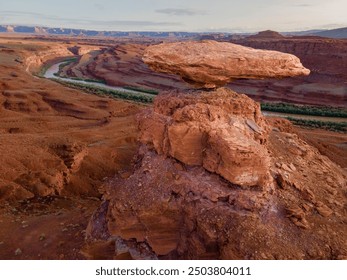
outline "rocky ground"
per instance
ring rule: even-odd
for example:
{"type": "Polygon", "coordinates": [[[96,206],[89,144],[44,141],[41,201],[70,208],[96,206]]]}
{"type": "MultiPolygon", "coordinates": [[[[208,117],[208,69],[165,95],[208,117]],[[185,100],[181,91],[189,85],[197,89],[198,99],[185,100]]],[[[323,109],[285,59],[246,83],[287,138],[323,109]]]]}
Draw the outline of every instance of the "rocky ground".
{"type": "MultiPolygon", "coordinates": [[[[282,120],[261,117],[258,105],[245,96],[224,89],[219,92],[206,94],[197,108],[191,97],[175,91],[158,98],[153,108],[133,103],[86,94],[31,75],[44,61],[78,54],[87,59],[79,61],[80,75],[86,66],[102,68],[97,62],[103,54],[111,62],[104,75],[97,76],[94,71],[90,77],[114,79],[110,73],[116,69],[114,61],[118,61],[124,78],[139,65],[144,71],[139,73],[135,85],[150,86],[153,81],[167,78],[167,74],[147,77],[150,68],[140,63],[139,44],[131,46],[123,44],[111,47],[104,41],[101,48],[81,39],[80,45],[75,42],[56,42],[5,37],[0,39],[0,155],[0,259],[50,259],[175,258],[336,259],[346,258],[346,183],[347,151],[345,134],[299,129],[282,120]],[[237,142],[221,127],[228,126],[230,115],[242,140],[237,142]],[[157,130],[147,134],[153,120],[163,128],[169,123],[171,127],[164,133],[157,130]],[[241,148],[245,148],[244,159],[238,162],[228,161],[241,148]],[[259,171],[244,178],[240,175],[248,165],[259,171]],[[238,167],[230,174],[224,164],[238,167]],[[237,143],[235,151],[226,149],[232,142],[237,143]],[[92,57],[97,58],[95,64],[86,64],[92,57]],[[227,106],[226,99],[231,98],[233,106],[227,106]],[[224,110],[213,110],[213,103],[224,110]],[[136,67],[129,68],[128,60],[136,67]],[[223,134],[223,140],[215,136],[223,134]],[[172,145],[166,145],[169,138],[172,145]]],[[[179,78],[172,76],[167,87],[187,88],[179,78]]]]}

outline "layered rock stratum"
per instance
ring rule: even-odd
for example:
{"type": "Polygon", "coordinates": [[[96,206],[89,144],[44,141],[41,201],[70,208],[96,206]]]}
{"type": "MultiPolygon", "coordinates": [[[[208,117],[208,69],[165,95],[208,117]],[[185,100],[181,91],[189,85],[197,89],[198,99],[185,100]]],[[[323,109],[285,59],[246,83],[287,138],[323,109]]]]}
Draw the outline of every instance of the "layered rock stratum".
{"type": "Polygon", "coordinates": [[[304,67],[296,56],[275,51],[259,50],[234,44],[206,40],[201,42],[187,42],[165,43],[148,47],[144,54],[143,59],[154,71],[180,75],[185,81],[198,87],[209,88],[214,88],[222,86],[234,80],[243,78],[254,79],[291,77],[301,75],[307,75],[311,72],[304,67]]]}
{"type": "Polygon", "coordinates": [[[268,102],[277,101],[301,104],[308,104],[338,106],[347,106],[347,74],[345,70],[347,66],[347,58],[346,54],[347,44],[346,40],[329,39],[310,37],[292,37],[276,38],[264,37],[262,33],[258,35],[231,41],[234,43],[253,48],[279,51],[289,53],[299,57],[302,63],[311,70],[310,75],[291,78],[287,78],[280,80],[269,79],[259,80],[238,80],[228,86],[233,90],[245,93],[253,99],[268,102]]]}
{"type": "MultiPolygon", "coordinates": [[[[197,90],[185,92],[171,91],[161,93],[156,99],[153,106],[138,115],[140,146],[133,162],[133,170],[121,172],[103,186],[103,202],[91,219],[87,231],[88,244],[84,253],[91,258],[96,258],[97,247],[112,253],[110,258],[121,259],[344,259],[347,255],[346,225],[344,221],[346,196],[346,175],[342,169],[298,137],[288,121],[267,122],[262,115],[258,104],[246,96],[224,88],[210,91],[197,90]]],[[[195,79],[201,85],[207,79],[198,75],[195,79]]],[[[182,68],[176,72],[184,77],[187,72],[182,68]]],[[[188,50],[198,43],[185,43],[188,50]]],[[[156,46],[162,56],[161,47],[156,46]]],[[[266,57],[262,64],[266,65],[266,57]]]]}

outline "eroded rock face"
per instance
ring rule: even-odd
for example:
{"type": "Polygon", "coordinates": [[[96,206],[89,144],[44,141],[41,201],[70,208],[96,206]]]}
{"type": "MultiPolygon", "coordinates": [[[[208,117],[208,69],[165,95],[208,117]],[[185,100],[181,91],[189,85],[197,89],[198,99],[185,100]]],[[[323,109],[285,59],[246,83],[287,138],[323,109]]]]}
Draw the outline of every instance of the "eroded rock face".
{"type": "Polygon", "coordinates": [[[209,88],[214,88],[222,86],[236,79],[253,79],[274,78],[291,77],[301,75],[307,75],[311,72],[304,67],[296,56],[275,51],[259,50],[229,43],[210,41],[203,41],[199,42],[187,42],[165,43],[148,47],[145,52],[142,60],[155,71],[180,75],[185,81],[198,87],[209,88]]]}
{"type": "Polygon", "coordinates": [[[220,89],[213,92],[194,92],[187,94],[170,92],[158,96],[153,108],[139,115],[140,139],[142,143],[135,158],[133,171],[120,173],[103,186],[104,201],[89,223],[87,234],[88,247],[86,255],[92,258],[97,244],[108,244],[104,250],[114,252],[112,258],[117,259],[326,259],[346,258],[344,212],[346,177],[340,168],[285,128],[272,130],[260,113],[258,105],[249,98],[224,89],[220,89]]]}
{"type": "MultiPolygon", "coordinates": [[[[253,211],[262,209],[267,203],[265,193],[251,190],[243,190],[223,179],[218,175],[209,173],[202,167],[189,167],[163,155],[159,155],[154,151],[143,145],[138,154],[138,164],[134,173],[128,178],[115,177],[105,188],[104,199],[109,202],[108,207],[96,215],[89,225],[87,232],[88,240],[100,240],[100,230],[108,235],[107,239],[123,240],[123,242],[136,241],[140,245],[146,243],[159,258],[186,258],[215,259],[220,257],[223,242],[227,240],[225,232],[238,227],[246,217],[239,213],[243,213],[248,217],[255,217],[253,211]]],[[[115,247],[115,259],[122,256],[115,247]]],[[[234,258],[239,256],[235,251],[229,251],[229,255],[235,254],[234,258]]],[[[222,258],[231,258],[226,255],[222,258]]]]}
{"type": "Polygon", "coordinates": [[[140,141],[154,148],[157,153],[172,157],[189,166],[202,166],[208,171],[219,174],[231,183],[246,187],[255,186],[264,187],[269,184],[269,160],[265,146],[269,129],[260,111],[259,105],[244,95],[240,95],[230,90],[223,88],[213,92],[169,93],[164,93],[156,98],[154,108],[143,113],[140,117],[139,125],[141,133],[140,141]]]}
{"type": "Polygon", "coordinates": [[[101,48],[97,46],[90,46],[76,45],[67,49],[75,55],[79,55],[80,56],[84,55],[93,51],[99,50],[101,48]]]}
{"type": "Polygon", "coordinates": [[[234,41],[234,43],[253,48],[271,50],[289,53],[299,57],[304,66],[311,70],[311,75],[294,78],[289,78],[282,80],[274,80],[267,79],[258,81],[256,80],[240,80],[229,85],[231,89],[245,93],[253,99],[260,101],[267,102],[278,101],[292,103],[317,105],[340,106],[347,103],[347,89],[346,85],[347,77],[347,71],[345,71],[347,63],[347,56],[345,55],[347,47],[347,41],[322,38],[302,37],[271,38],[265,38],[261,34],[234,41]]]}
{"type": "MultiPolygon", "coordinates": [[[[346,238],[340,238],[347,229],[343,221],[346,179],[341,169],[300,139],[283,125],[273,122],[276,126],[281,125],[283,129],[272,129],[261,114],[259,105],[247,97],[224,88],[212,91],[166,92],[156,97],[153,107],[138,115],[141,145],[134,160],[133,172],[122,172],[103,186],[104,202],[92,217],[87,230],[88,248],[86,254],[93,258],[93,244],[110,244],[109,250],[114,253],[112,258],[151,259],[338,259],[347,257],[346,238]]],[[[214,42],[165,44],[148,48],[143,59],[155,69],[179,74],[185,79],[206,87],[214,87],[236,78],[309,74],[296,58],[286,54],[263,52],[226,45],[224,49],[214,42]],[[237,74],[228,65],[229,52],[236,54],[229,61],[236,61],[237,74]]]]}

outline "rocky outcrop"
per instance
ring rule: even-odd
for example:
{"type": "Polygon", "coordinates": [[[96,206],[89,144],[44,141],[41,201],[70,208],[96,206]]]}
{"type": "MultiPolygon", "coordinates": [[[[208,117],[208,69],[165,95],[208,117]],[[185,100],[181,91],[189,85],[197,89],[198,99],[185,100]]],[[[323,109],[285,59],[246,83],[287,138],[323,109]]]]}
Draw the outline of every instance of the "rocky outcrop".
{"type": "Polygon", "coordinates": [[[303,66],[298,58],[292,55],[274,51],[258,50],[229,43],[222,43],[214,41],[203,41],[199,42],[189,42],[165,43],[148,47],[144,53],[143,60],[155,71],[180,75],[182,79],[198,87],[209,88],[214,88],[222,86],[236,79],[255,79],[272,78],[291,77],[301,75],[307,75],[311,72],[303,66]]]}
{"type": "MultiPolygon", "coordinates": [[[[86,255],[92,258],[97,246],[109,246],[105,250],[113,252],[112,259],[289,259],[347,258],[346,239],[341,237],[346,228],[343,223],[346,177],[341,169],[293,134],[290,126],[278,121],[273,121],[274,129],[262,116],[259,105],[246,96],[224,88],[211,91],[164,92],[157,96],[153,106],[138,115],[140,147],[134,160],[134,170],[121,172],[102,187],[104,201],[90,221],[87,231],[88,245],[86,255]]],[[[185,77],[185,72],[173,58],[172,70],[177,65],[177,73],[185,77]]],[[[208,76],[208,66],[195,65],[208,76]]]]}
{"type": "Polygon", "coordinates": [[[101,47],[97,46],[90,46],[80,45],[76,45],[72,47],[69,47],[68,50],[75,55],[82,56],[92,51],[100,50],[101,47]]]}
{"type": "Polygon", "coordinates": [[[260,106],[244,95],[240,95],[227,89],[222,88],[212,92],[192,92],[187,94],[177,93],[168,93],[160,95],[155,101],[154,110],[149,110],[141,115],[139,124],[141,133],[140,141],[154,148],[157,153],[172,157],[189,166],[202,166],[208,171],[219,174],[229,182],[243,186],[264,186],[269,184],[269,160],[266,149],[264,147],[269,129],[260,111],[260,106]]]}
{"type": "Polygon", "coordinates": [[[113,252],[112,258],[119,259],[322,259],[338,259],[347,257],[347,251],[342,236],[347,227],[342,223],[344,210],[346,179],[342,170],[294,134],[280,122],[275,122],[273,130],[260,114],[258,105],[249,98],[224,89],[211,92],[193,92],[189,94],[170,92],[158,96],[153,108],[138,115],[141,145],[135,158],[133,170],[121,172],[103,186],[103,202],[90,221],[87,231],[88,257],[95,258],[93,253],[100,244],[107,244],[106,252],[113,252]]]}

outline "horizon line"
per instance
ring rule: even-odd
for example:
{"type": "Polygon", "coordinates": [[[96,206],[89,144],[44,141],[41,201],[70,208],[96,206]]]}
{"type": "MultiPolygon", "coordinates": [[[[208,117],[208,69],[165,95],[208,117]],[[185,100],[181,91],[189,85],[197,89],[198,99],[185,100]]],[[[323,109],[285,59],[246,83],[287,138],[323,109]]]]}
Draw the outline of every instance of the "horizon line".
{"type": "MultiPolygon", "coordinates": [[[[239,31],[236,27],[234,32],[230,27],[230,31],[222,30],[215,29],[217,30],[195,31],[173,30],[168,31],[160,30],[142,30],[144,31],[136,30],[120,30],[122,29],[116,30],[101,30],[84,28],[66,27],[54,27],[42,25],[28,24],[3,23],[0,23],[0,26],[12,26],[17,27],[15,26],[32,27],[42,28],[57,29],[66,29],[86,31],[101,32],[126,32],[131,33],[142,32],[147,33],[145,32],[170,33],[213,33],[236,34],[247,34],[258,33],[264,31],[272,31],[280,33],[289,33],[313,31],[317,30],[320,31],[324,31],[347,28],[347,26],[341,27],[312,28],[296,30],[284,31],[277,31],[273,29],[266,29],[254,31],[239,31]]],[[[24,32],[16,32],[19,33],[26,33],[24,32]]],[[[4,33],[1,30],[0,33],[4,33]]],[[[63,35],[65,34],[60,34],[63,35]]]]}

